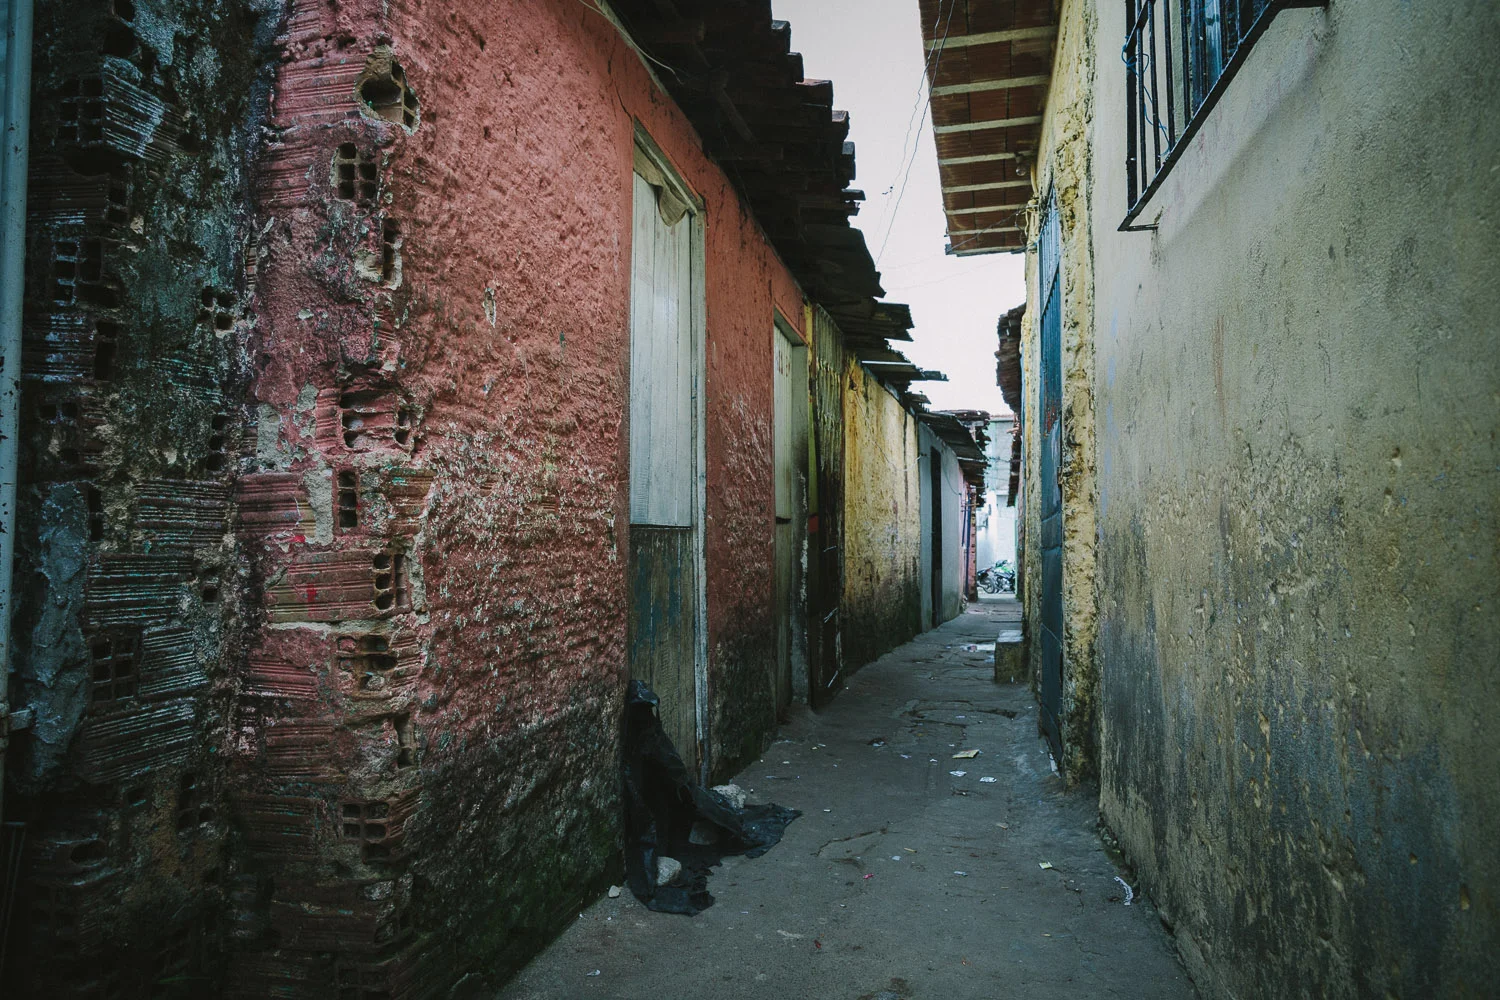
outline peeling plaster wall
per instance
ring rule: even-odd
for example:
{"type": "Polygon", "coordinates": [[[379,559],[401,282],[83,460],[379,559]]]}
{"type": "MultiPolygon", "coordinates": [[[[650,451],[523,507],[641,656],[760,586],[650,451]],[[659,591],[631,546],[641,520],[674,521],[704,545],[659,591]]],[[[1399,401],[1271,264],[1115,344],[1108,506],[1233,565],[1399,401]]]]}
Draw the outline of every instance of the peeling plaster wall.
{"type": "Polygon", "coordinates": [[[34,727],[16,734],[7,757],[6,821],[9,844],[22,853],[3,991],[15,996],[187,996],[192,982],[221,974],[237,873],[227,866],[226,742],[235,677],[251,609],[245,569],[229,532],[232,480],[245,413],[244,298],[254,276],[246,261],[254,155],[265,119],[281,4],[170,0],[81,4],[43,0],[36,5],[23,351],[12,702],[35,712],[34,727]]]}
{"type": "MultiPolygon", "coordinates": [[[[152,170],[109,233],[102,276],[59,314],[90,317],[88,295],[118,294],[118,388],[100,388],[87,352],[35,402],[20,584],[36,595],[17,623],[25,644],[17,698],[43,709],[36,733],[17,742],[15,774],[35,798],[29,918],[15,923],[42,975],[38,995],[146,995],[164,974],[192,995],[325,997],[358,988],[395,999],[432,996],[470,972],[494,979],[542,945],[618,864],[618,723],[624,686],[628,346],[633,138],[639,121],[705,202],[708,747],[715,774],[732,773],[773,735],[772,312],[800,321],[803,296],[688,125],[612,25],[585,4],[513,0],[459,10],[418,0],[300,0],[257,17],[204,0],[113,0],[161,45],[144,72],[150,93],[175,97],[180,146],[136,150],[152,170]],[[110,618],[145,634],[142,672],[157,700],[125,695],[132,731],[95,722],[89,658],[110,618]]],[[[41,91],[100,66],[97,48],[69,54],[67,5],[43,6],[58,68],[39,59],[41,91]]],[[[50,302],[55,239],[35,228],[33,301],[50,302]]],[[[74,327],[54,323],[32,339],[57,357],[74,327]]],[[[149,121],[156,107],[126,91],[124,113],[149,121]]],[[[37,113],[48,129],[67,119],[44,95],[37,113]]],[[[86,241],[74,274],[96,274],[86,241]]],[[[81,190],[108,213],[108,188],[81,190]]]]}
{"type": "MultiPolygon", "coordinates": [[[[394,918],[410,924],[402,968],[438,961],[496,972],[525,957],[559,926],[617,858],[617,722],[624,679],[626,417],[633,137],[638,119],[706,203],[709,757],[720,774],[759,751],[774,730],[772,622],[771,347],[773,306],[799,317],[802,296],[680,113],[657,92],[638,59],[608,22],[584,5],[507,3],[458,12],[413,2],[383,15],[374,7],[307,29],[306,49],[282,72],[289,183],[316,188],[276,215],[262,313],[267,337],[255,395],[282,420],[274,469],[358,469],[377,505],[382,477],[409,466],[426,491],[422,516],[403,526],[371,521],[371,542],[334,537],[333,549],[408,551],[412,593],[383,624],[352,614],[336,624],[266,632],[284,663],[329,663],[329,645],[369,631],[414,644],[413,679],[384,709],[344,707],[329,720],[340,729],[363,729],[375,765],[367,776],[337,775],[355,799],[418,798],[399,851],[411,861],[390,874],[369,864],[336,890],[358,892],[361,880],[393,876],[394,918]],[[324,122],[317,81],[331,55],[358,70],[384,34],[420,100],[417,126],[340,117],[324,122]],[[376,152],[381,186],[373,204],[349,208],[327,194],[329,157],[345,142],[376,152]],[[367,393],[373,440],[362,453],[321,429],[347,427],[349,393],[367,393]],[[380,282],[357,268],[361,248],[381,257],[380,282]],[[389,265],[390,222],[399,226],[399,272],[389,265]]],[[[263,567],[268,590],[303,557],[297,538],[268,547],[263,567]]]]}
{"type": "MultiPolygon", "coordinates": [[[[1063,589],[1062,700],[1059,716],[1064,756],[1058,763],[1070,784],[1097,775],[1098,623],[1098,580],[1096,538],[1097,481],[1094,382],[1094,281],[1092,197],[1095,177],[1088,153],[1095,111],[1093,35],[1099,20],[1093,0],[1063,5],[1054,65],[1033,181],[1040,205],[1055,195],[1061,234],[1060,283],[1062,390],[1062,451],[1059,469],[1063,515],[1062,582],[1063,589]]],[[[1041,461],[1030,461],[1024,465],[1024,522],[1025,624],[1034,687],[1041,684],[1041,461]]],[[[1025,454],[1040,456],[1042,425],[1040,406],[1040,307],[1035,243],[1041,215],[1031,213],[1027,262],[1028,298],[1022,346],[1025,454]]]]}
{"type": "Polygon", "coordinates": [[[1500,970],[1500,856],[1494,841],[1500,806],[1500,738],[1493,718],[1500,647],[1498,414],[1500,282],[1493,264],[1495,223],[1500,216],[1499,13],[1491,2],[1332,1],[1328,9],[1281,12],[1140,221],[1159,223],[1158,233],[1115,233],[1125,209],[1123,90],[1118,19],[1103,18],[1095,40],[1100,61],[1094,155],[1099,496],[1102,812],[1160,907],[1204,996],[1492,997],[1500,970]]]}
{"type": "Polygon", "coordinates": [[[856,359],[849,358],[845,365],[844,424],[845,429],[844,568],[842,643],[845,663],[851,672],[921,631],[921,511],[920,478],[928,466],[919,459],[917,421],[884,386],[868,375],[856,359]]]}

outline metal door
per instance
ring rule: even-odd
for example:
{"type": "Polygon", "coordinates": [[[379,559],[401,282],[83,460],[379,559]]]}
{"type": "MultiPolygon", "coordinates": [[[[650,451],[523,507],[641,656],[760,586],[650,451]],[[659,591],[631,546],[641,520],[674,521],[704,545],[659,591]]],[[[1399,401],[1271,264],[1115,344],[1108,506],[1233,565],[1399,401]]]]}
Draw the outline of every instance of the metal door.
{"type": "Polygon", "coordinates": [[[1039,406],[1041,446],[1040,464],[1041,578],[1041,724],[1056,759],[1061,760],[1060,718],[1063,662],[1062,546],[1063,542],[1063,514],[1060,481],[1062,423],[1061,419],[1060,230],[1055,201],[1051,201],[1041,227],[1038,251],[1038,270],[1041,300],[1039,406]]]}
{"type": "Polygon", "coordinates": [[[689,767],[699,760],[700,736],[697,675],[700,592],[696,505],[696,387],[694,217],[665,185],[671,183],[658,166],[649,181],[638,169],[634,177],[632,253],[629,479],[630,504],[627,649],[631,676],[648,684],[660,699],[659,713],[665,729],[689,767]]]}

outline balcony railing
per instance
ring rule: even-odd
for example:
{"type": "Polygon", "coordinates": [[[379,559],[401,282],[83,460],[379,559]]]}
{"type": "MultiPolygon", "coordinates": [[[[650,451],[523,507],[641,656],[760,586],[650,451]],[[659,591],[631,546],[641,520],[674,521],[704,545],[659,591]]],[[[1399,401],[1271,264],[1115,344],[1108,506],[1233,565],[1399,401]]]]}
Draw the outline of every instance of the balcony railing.
{"type": "Polygon", "coordinates": [[[1273,18],[1284,9],[1326,6],[1327,0],[1127,0],[1127,32],[1122,54],[1126,72],[1128,212],[1119,228],[1124,231],[1156,227],[1133,225],[1186,145],[1209,114],[1273,18]]]}

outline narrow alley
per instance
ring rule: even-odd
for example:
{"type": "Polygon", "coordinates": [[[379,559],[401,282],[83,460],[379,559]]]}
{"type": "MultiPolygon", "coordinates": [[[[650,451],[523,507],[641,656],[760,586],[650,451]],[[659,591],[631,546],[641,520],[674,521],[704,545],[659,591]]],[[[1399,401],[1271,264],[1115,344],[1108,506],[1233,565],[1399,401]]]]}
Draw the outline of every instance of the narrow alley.
{"type": "Polygon", "coordinates": [[[0,1000],[1089,1000],[1494,1000],[1500,978],[1500,286],[1500,2],[1481,0],[0,0],[0,1000]]]}
{"type": "Polygon", "coordinates": [[[692,918],[650,912],[627,892],[595,902],[499,995],[502,1000],[689,998],[822,998],[826,1000],[946,1000],[950,998],[1191,998],[1196,996],[1148,899],[1132,894],[1098,836],[1095,792],[1085,787],[1066,791],[1037,732],[1037,706],[1027,684],[994,681],[993,648],[997,632],[1020,620],[1018,601],[990,598],[865,667],[833,706],[819,714],[797,709],[762,758],[731,779],[757,799],[801,809],[782,842],[758,859],[728,858],[708,882],[716,905],[692,918]]]}

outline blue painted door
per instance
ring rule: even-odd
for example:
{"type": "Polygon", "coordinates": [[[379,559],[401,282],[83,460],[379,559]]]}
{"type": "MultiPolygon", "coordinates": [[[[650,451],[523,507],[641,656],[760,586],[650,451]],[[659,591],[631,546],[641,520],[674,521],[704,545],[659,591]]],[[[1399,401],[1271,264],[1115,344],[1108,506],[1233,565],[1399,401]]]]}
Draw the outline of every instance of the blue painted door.
{"type": "Polygon", "coordinates": [[[1061,416],[1060,230],[1055,201],[1050,202],[1041,229],[1038,250],[1038,270],[1041,294],[1039,407],[1041,448],[1040,464],[1041,578],[1041,724],[1055,758],[1061,761],[1061,734],[1060,717],[1063,676],[1063,618],[1062,583],[1063,512],[1060,483],[1062,423],[1061,416]]]}

